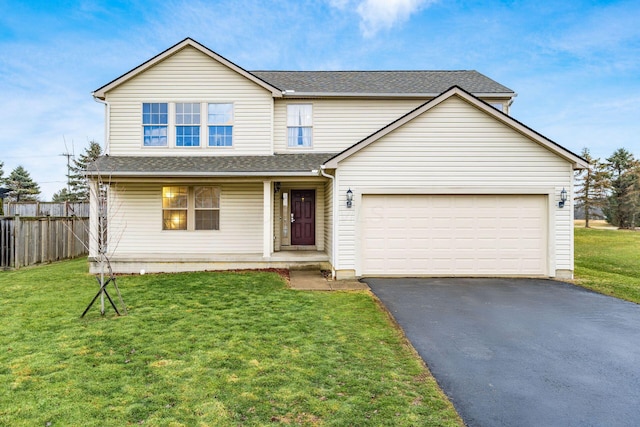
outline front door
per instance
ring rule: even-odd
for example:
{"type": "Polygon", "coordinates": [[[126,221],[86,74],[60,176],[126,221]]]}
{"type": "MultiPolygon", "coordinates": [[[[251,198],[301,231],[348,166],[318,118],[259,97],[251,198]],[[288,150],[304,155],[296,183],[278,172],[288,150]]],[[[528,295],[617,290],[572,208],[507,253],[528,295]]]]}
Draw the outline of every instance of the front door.
{"type": "Polygon", "coordinates": [[[315,190],[291,190],[291,245],[315,245],[315,190]]]}

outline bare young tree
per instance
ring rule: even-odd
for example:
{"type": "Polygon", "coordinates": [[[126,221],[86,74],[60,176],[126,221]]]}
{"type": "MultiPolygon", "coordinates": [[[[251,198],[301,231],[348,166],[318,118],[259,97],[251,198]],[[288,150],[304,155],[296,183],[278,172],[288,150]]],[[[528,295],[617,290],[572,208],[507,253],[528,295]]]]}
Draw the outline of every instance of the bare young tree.
{"type": "Polygon", "coordinates": [[[112,283],[116,291],[124,314],[128,313],[116,282],[116,278],[111,267],[111,258],[114,254],[126,226],[121,226],[119,230],[111,225],[111,220],[117,217],[120,204],[115,202],[112,197],[112,191],[117,189],[109,176],[105,176],[95,170],[89,181],[89,197],[91,201],[89,253],[96,261],[98,265],[97,279],[101,288],[82,315],[83,317],[99,296],[100,300],[100,314],[105,315],[105,296],[117,314],[121,314],[107,291],[107,285],[112,283]]]}
{"type": "Polygon", "coordinates": [[[96,162],[86,164],[84,172],[87,184],[86,188],[87,192],[85,197],[90,200],[90,218],[87,229],[83,230],[90,237],[87,244],[77,235],[74,236],[82,242],[89,254],[98,266],[96,278],[99,284],[98,292],[80,317],[85,315],[99,297],[101,315],[105,314],[106,297],[118,315],[127,314],[127,310],[116,282],[116,278],[111,267],[111,258],[116,251],[119,242],[127,224],[122,224],[118,227],[111,227],[111,221],[119,215],[120,203],[113,200],[112,192],[122,193],[112,181],[110,175],[102,173],[96,169],[96,162]],[[121,309],[120,311],[106,289],[108,284],[112,284],[117,293],[121,309]]]}

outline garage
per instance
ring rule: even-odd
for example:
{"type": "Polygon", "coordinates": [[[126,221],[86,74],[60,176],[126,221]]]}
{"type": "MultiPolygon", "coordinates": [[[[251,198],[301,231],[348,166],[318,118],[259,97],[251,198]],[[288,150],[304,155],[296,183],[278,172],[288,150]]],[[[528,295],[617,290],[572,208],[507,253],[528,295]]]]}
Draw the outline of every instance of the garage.
{"type": "Polygon", "coordinates": [[[548,240],[548,195],[374,195],[364,194],[358,215],[360,220],[359,240],[361,245],[360,275],[366,276],[548,276],[547,260],[548,240]]]}

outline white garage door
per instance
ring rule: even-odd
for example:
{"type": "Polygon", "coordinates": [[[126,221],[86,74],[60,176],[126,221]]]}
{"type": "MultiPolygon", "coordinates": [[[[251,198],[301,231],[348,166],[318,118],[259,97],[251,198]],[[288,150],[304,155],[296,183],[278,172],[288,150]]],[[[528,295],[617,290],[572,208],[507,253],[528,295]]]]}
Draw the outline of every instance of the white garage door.
{"type": "Polygon", "coordinates": [[[361,225],[361,274],[366,276],[383,275],[409,276],[413,275],[472,276],[514,275],[535,276],[546,275],[547,233],[547,197],[543,195],[363,195],[360,213],[361,225]]]}

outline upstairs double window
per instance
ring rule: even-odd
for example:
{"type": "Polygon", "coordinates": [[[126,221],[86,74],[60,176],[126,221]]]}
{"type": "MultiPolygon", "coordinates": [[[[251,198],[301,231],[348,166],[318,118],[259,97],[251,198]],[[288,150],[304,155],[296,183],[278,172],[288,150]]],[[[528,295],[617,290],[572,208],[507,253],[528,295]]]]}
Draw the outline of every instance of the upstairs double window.
{"type": "Polygon", "coordinates": [[[143,146],[148,147],[233,147],[233,133],[234,107],[232,103],[170,103],[142,103],[142,110],[143,146]],[[202,111],[206,111],[206,121],[202,117],[202,111]]]}

